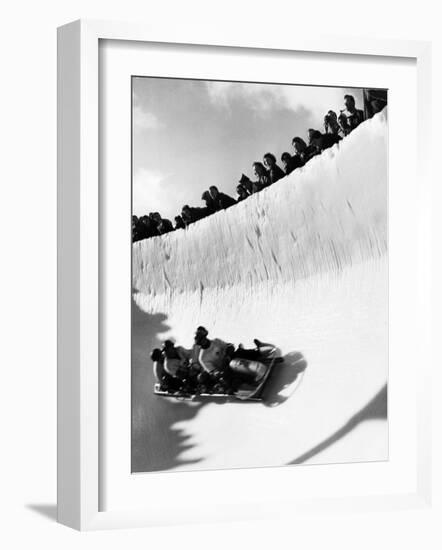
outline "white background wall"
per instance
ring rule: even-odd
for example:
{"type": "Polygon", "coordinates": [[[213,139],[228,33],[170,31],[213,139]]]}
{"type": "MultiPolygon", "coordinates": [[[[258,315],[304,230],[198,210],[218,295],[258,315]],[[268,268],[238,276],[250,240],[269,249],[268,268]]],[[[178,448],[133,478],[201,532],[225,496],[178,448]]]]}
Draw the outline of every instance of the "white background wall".
{"type": "MultiPolygon", "coordinates": [[[[407,549],[439,547],[442,536],[435,520],[440,513],[440,470],[435,471],[438,509],[416,512],[312,518],[293,518],[293,523],[246,524],[79,534],[56,524],[47,517],[55,515],[56,383],[56,233],[56,27],[79,17],[157,22],[163,27],[185,25],[190,29],[203,25],[216,30],[228,25],[246,33],[264,32],[270,40],[279,33],[295,34],[298,27],[312,32],[434,40],[434,145],[439,147],[442,124],[438,98],[442,97],[442,41],[436,1],[401,2],[343,0],[306,2],[274,0],[266,5],[249,0],[151,2],[130,0],[66,0],[57,3],[44,0],[37,2],[15,0],[2,7],[1,54],[2,82],[0,88],[1,189],[0,212],[1,236],[0,305],[2,316],[0,355],[1,377],[0,409],[2,424],[1,454],[1,517],[0,540],[3,548],[122,548],[205,548],[209,539],[211,548],[239,548],[244,544],[257,548],[282,547],[359,549],[407,549]]],[[[436,450],[437,466],[441,464],[440,438],[436,450]]],[[[440,260],[437,264],[436,281],[442,280],[440,260]]],[[[440,222],[435,220],[435,231],[440,233],[440,222]]],[[[435,404],[435,414],[441,414],[440,405],[435,404]]],[[[434,321],[441,323],[439,313],[434,321]]]]}

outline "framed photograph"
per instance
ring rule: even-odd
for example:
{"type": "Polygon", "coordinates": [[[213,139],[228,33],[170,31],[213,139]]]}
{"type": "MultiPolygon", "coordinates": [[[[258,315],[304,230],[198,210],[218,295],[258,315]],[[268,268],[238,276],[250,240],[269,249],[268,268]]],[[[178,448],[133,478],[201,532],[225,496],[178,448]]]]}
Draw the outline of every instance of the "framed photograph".
{"type": "Polygon", "coordinates": [[[226,35],[217,37],[161,36],[148,27],[81,20],[59,28],[58,87],[59,276],[58,437],[58,520],[78,530],[292,516],[296,513],[381,509],[429,504],[431,490],[429,414],[430,332],[430,226],[425,214],[431,201],[427,153],[428,126],[431,112],[428,88],[430,48],[426,43],[335,38],[308,40],[299,36],[273,45],[226,35]],[[420,374],[417,380],[414,367],[421,357],[420,374]]]}

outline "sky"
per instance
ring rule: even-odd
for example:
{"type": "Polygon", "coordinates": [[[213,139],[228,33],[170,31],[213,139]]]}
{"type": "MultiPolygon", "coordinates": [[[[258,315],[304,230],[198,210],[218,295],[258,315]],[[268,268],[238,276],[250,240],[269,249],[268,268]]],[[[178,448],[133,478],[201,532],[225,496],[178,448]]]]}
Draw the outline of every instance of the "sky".
{"type": "Polygon", "coordinates": [[[156,210],[164,217],[173,220],[180,212],[183,205],[202,206],[201,194],[213,184],[220,190],[236,198],[236,187],[242,172],[253,179],[252,162],[261,161],[265,152],[272,152],[279,159],[284,150],[293,153],[291,141],[295,135],[307,140],[308,128],[323,130],[323,117],[329,109],[344,109],[343,98],[347,92],[355,96],[357,108],[362,108],[362,89],[302,86],[292,85],[228,82],[144,77],[133,77],[132,82],[133,104],[133,214],[140,216],[156,210]]]}

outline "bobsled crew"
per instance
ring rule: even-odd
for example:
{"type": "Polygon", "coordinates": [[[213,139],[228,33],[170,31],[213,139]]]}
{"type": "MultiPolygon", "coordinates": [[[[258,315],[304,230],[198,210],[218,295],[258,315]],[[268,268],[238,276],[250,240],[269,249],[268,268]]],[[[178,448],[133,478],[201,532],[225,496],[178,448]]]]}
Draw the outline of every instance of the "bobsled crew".
{"type": "Polygon", "coordinates": [[[380,90],[364,89],[364,110],[356,108],[354,96],[348,94],[344,96],[344,107],[338,116],[334,110],[329,110],[324,117],[323,132],[312,128],[308,130],[307,142],[302,137],[296,136],[292,139],[292,153],[283,152],[280,158],[282,169],[277,163],[277,158],[270,152],[264,154],[262,162],[257,161],[252,164],[253,180],[243,173],[240,178],[236,189],[237,193],[236,199],[218,190],[217,186],[212,186],[202,194],[201,199],[205,205],[200,207],[192,207],[187,204],[183,206],[180,214],[175,217],[174,224],[168,219],[162,217],[159,212],[154,212],[138,217],[132,216],[132,238],[133,242],[186,228],[190,225],[221,210],[229,208],[277,182],[297,169],[302,167],[313,158],[340,141],[348,135],[364,121],[383,109],[387,104],[387,90],[380,90]]]}
{"type": "Polygon", "coordinates": [[[154,349],[151,354],[156,382],[154,388],[154,393],[158,395],[185,399],[227,397],[243,400],[262,400],[264,388],[274,365],[283,361],[282,357],[278,356],[277,348],[271,344],[254,339],[255,347],[247,349],[240,345],[236,347],[217,338],[209,339],[207,328],[200,326],[196,329],[193,347],[189,349],[176,345],[170,340],[166,340],[161,348],[154,349]]]}

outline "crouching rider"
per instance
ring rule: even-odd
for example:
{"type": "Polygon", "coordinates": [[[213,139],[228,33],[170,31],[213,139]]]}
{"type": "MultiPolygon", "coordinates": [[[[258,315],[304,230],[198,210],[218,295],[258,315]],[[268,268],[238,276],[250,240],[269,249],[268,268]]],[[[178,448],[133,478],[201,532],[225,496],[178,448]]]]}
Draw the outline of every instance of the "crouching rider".
{"type": "Polygon", "coordinates": [[[153,365],[154,375],[159,383],[162,390],[175,392],[185,389],[189,382],[189,367],[188,369],[190,351],[180,346],[175,346],[171,340],[166,340],[161,349],[154,349],[151,354],[151,358],[154,363],[153,365]]]}
{"type": "Polygon", "coordinates": [[[205,327],[201,326],[197,328],[195,335],[195,344],[194,349],[196,349],[198,354],[198,363],[201,367],[201,371],[198,375],[198,381],[202,387],[200,391],[212,391],[218,388],[221,391],[229,391],[230,385],[230,373],[228,367],[233,346],[220,339],[216,338],[212,340],[208,338],[208,332],[205,327]]]}

